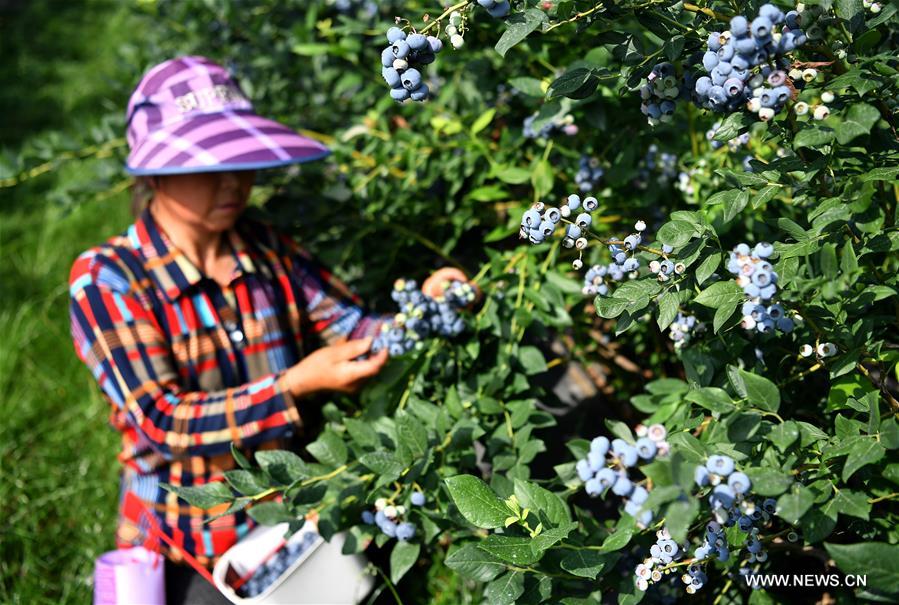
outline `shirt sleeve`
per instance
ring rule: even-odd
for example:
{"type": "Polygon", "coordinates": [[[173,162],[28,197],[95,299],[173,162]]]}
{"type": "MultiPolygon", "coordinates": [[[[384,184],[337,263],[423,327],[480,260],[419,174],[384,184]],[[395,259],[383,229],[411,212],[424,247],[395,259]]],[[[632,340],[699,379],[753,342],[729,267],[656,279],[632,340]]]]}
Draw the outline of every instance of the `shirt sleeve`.
{"type": "Polygon", "coordinates": [[[350,291],[348,287],[287,235],[279,235],[289,251],[287,260],[289,273],[296,286],[301,289],[306,313],[314,335],[318,337],[328,346],[349,339],[356,339],[377,335],[383,324],[389,320],[389,316],[370,313],[366,308],[359,297],[350,291]]]}
{"type": "Polygon", "coordinates": [[[270,374],[242,386],[213,391],[186,391],[179,386],[178,375],[171,358],[171,347],[155,317],[137,298],[128,294],[127,279],[105,266],[99,271],[86,271],[75,277],[80,258],[76,263],[70,285],[70,313],[72,337],[77,355],[88,367],[105,395],[166,459],[187,456],[210,457],[228,452],[231,443],[249,447],[283,436],[300,420],[293,398],[287,388],[284,373],[270,374]],[[104,272],[112,275],[111,279],[103,277],[104,272]]]}

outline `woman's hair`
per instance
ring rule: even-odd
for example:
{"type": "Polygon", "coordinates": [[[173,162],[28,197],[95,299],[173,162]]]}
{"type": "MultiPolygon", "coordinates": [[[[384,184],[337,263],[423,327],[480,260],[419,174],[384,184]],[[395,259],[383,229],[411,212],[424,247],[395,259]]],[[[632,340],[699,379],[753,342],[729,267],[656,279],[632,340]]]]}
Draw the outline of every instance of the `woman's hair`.
{"type": "Polygon", "coordinates": [[[151,182],[152,177],[140,176],[135,178],[131,188],[132,196],[131,209],[132,213],[135,218],[139,217],[143,211],[147,208],[153,196],[154,192],[151,182]]]}

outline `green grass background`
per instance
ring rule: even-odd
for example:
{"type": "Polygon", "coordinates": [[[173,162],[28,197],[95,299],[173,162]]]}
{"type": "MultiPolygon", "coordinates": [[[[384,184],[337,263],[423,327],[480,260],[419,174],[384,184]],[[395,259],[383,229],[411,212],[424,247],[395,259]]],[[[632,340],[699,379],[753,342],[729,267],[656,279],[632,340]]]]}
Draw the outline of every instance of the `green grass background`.
{"type": "MultiPolygon", "coordinates": [[[[0,603],[30,604],[91,603],[93,558],[114,547],[115,513],[118,489],[118,435],[107,424],[108,409],[87,369],[76,358],[69,333],[67,278],[72,261],[82,251],[121,230],[131,222],[127,193],[80,196],[78,204],[67,204],[49,194],[61,183],[90,190],[93,184],[79,182],[92,172],[81,162],[71,162],[13,188],[0,190],[0,435],[0,603]]],[[[117,71],[123,67],[119,50],[128,41],[130,13],[116,1],[28,1],[0,3],[0,147],[7,156],[19,147],[47,137],[51,129],[76,139],[112,107],[123,107],[127,99],[118,85],[117,71]]]]}

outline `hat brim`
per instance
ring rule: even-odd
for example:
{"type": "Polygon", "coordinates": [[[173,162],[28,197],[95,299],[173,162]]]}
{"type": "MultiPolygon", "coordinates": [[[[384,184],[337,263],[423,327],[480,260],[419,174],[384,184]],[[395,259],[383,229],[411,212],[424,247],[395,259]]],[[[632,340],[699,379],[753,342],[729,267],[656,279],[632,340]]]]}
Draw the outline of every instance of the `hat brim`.
{"type": "Polygon", "coordinates": [[[130,152],[125,168],[129,174],[139,176],[268,169],[317,160],[330,155],[330,150],[321,143],[301,135],[284,125],[257,115],[250,111],[229,111],[196,116],[168,127],[155,130],[130,152]]]}

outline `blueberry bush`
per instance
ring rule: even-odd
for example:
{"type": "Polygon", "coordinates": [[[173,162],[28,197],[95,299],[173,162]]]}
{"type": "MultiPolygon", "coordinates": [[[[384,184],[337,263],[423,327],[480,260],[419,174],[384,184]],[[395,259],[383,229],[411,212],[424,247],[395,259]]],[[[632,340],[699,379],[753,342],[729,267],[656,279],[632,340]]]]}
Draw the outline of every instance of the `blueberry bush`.
{"type": "MultiPolygon", "coordinates": [[[[389,367],[357,398],[335,398],[323,404],[320,430],[302,452],[233,453],[241,469],[224,473],[224,482],[172,489],[204,509],[227,502],[263,523],[287,523],[294,533],[313,515],[324,538],[346,531],[345,552],[369,552],[392,599],[414,602],[567,603],[678,601],[690,595],[716,603],[789,603],[808,598],[891,602],[899,597],[899,184],[897,5],[854,0],[783,3],[548,0],[361,2],[156,0],[134,9],[157,25],[122,56],[140,68],[179,52],[202,52],[229,65],[259,109],[325,141],[336,153],[320,164],[260,176],[256,202],[351,282],[377,309],[402,311],[378,345],[392,349],[389,367]],[[481,293],[465,291],[452,301],[426,301],[396,278],[423,279],[434,263],[464,267],[481,293]],[[749,577],[786,571],[867,576],[865,585],[753,590],[749,577]],[[562,407],[558,383],[579,367],[595,387],[593,400],[562,407]]],[[[96,182],[114,187],[122,117],[113,114],[88,135],[109,158],[96,163],[96,182]]],[[[26,177],[47,150],[26,148],[6,169],[6,184],[26,177]]],[[[56,194],[73,204],[84,192],[64,189],[56,194]]]]}

